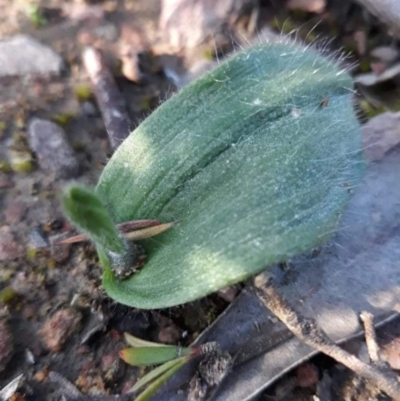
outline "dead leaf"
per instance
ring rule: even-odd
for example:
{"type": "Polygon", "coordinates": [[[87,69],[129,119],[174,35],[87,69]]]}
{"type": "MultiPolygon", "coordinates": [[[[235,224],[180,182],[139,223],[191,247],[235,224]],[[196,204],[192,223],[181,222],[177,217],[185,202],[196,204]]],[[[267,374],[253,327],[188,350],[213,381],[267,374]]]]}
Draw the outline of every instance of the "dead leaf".
{"type": "Polygon", "coordinates": [[[392,47],[388,46],[381,46],[372,50],[370,54],[373,58],[377,59],[386,63],[391,63],[395,61],[399,56],[399,54],[398,50],[392,47]]]}
{"type": "Polygon", "coordinates": [[[23,373],[14,379],[6,386],[2,389],[0,391],[0,400],[2,401],[6,401],[10,399],[15,393],[20,385],[24,377],[23,373]]]}
{"type": "MultiPolygon", "coordinates": [[[[374,314],[376,324],[380,325],[395,318],[400,311],[400,276],[397,271],[400,258],[400,216],[398,209],[400,194],[398,175],[400,168],[400,149],[394,149],[381,160],[369,165],[364,181],[353,198],[334,237],[316,254],[305,255],[289,262],[289,271],[284,274],[277,267],[272,273],[278,278],[282,276],[282,292],[286,298],[303,316],[315,318],[324,331],[336,342],[342,342],[362,334],[358,316],[360,311],[365,310],[374,314]]],[[[213,401],[244,401],[252,399],[282,375],[317,353],[290,334],[274,346],[260,343],[260,337],[268,339],[285,329],[261,304],[248,286],[216,322],[201,335],[197,342],[217,341],[223,350],[234,354],[244,346],[259,355],[235,367],[222,384],[213,401]]],[[[195,362],[179,373],[154,397],[155,401],[180,401],[185,399],[185,391],[178,392],[193,375],[196,369],[195,362]]]]}
{"type": "Polygon", "coordinates": [[[385,82],[394,78],[400,74],[400,64],[395,64],[378,75],[374,73],[366,73],[357,75],[354,79],[356,83],[365,86],[371,86],[375,85],[379,83],[385,82]]]}

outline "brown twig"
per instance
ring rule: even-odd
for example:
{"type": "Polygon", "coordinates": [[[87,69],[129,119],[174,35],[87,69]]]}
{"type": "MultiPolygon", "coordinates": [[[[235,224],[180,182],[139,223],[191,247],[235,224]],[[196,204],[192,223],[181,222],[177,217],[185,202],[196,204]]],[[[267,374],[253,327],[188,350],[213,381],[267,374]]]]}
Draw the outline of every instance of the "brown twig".
{"type": "Polygon", "coordinates": [[[317,324],[313,319],[307,319],[300,316],[292,307],[288,305],[274,285],[271,279],[266,279],[264,275],[258,275],[254,281],[254,285],[256,293],[261,302],[285,324],[289,330],[306,344],[327,355],[346,366],[357,374],[370,381],[396,401],[400,401],[400,384],[395,374],[391,370],[365,363],[336,345],[317,324]]]}
{"type": "Polygon", "coordinates": [[[381,361],[379,355],[379,349],[376,338],[376,334],[373,322],[373,316],[371,313],[363,311],[360,315],[360,318],[364,326],[365,338],[368,352],[371,362],[377,365],[381,365],[381,361]]]}
{"type": "Polygon", "coordinates": [[[114,151],[129,134],[129,119],[124,101],[122,96],[118,89],[113,76],[106,65],[100,52],[92,47],[87,47],[83,53],[83,61],[86,69],[94,86],[96,98],[101,111],[111,145],[114,151]]]}
{"type": "MultiPolygon", "coordinates": [[[[133,220],[123,223],[117,224],[116,227],[121,233],[129,235],[131,233],[136,231],[137,232],[147,228],[156,227],[161,227],[161,233],[165,226],[160,221],[156,220],[133,220]]],[[[89,238],[84,234],[79,234],[59,241],[55,243],[56,245],[71,244],[81,242],[89,241],[89,238]]],[[[169,223],[171,227],[173,223],[169,223]]]]}

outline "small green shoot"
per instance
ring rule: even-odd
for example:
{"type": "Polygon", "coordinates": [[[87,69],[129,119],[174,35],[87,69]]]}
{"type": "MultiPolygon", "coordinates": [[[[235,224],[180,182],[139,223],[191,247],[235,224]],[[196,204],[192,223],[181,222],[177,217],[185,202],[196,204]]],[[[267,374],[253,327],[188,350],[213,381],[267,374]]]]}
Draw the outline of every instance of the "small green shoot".
{"type": "Polygon", "coordinates": [[[128,344],[134,347],[125,349],[120,352],[120,357],[127,363],[134,366],[148,366],[162,364],[151,371],[141,378],[132,388],[130,392],[137,392],[148,385],[147,389],[141,393],[135,401],[141,400],[143,401],[147,400],[175,373],[191,359],[204,353],[204,346],[194,347],[187,347],[171,346],[147,341],[133,336],[125,332],[124,336],[128,344]]]}
{"type": "Polygon", "coordinates": [[[180,358],[169,361],[152,370],[144,376],[131,388],[130,392],[136,392],[153,381],[154,380],[159,377],[172,368],[176,365],[182,362],[186,362],[190,359],[186,356],[180,358]]]}
{"type": "Polygon", "coordinates": [[[120,357],[127,363],[134,366],[149,366],[161,364],[184,356],[192,355],[193,350],[189,348],[185,348],[174,346],[165,346],[161,347],[149,347],[127,348],[121,351],[120,352],[120,357]]]}
{"type": "Polygon", "coordinates": [[[146,390],[142,392],[139,396],[135,398],[135,401],[148,401],[158,390],[163,384],[167,381],[182,367],[189,361],[182,358],[175,364],[167,370],[160,376],[151,384],[150,384],[146,390]]]}
{"type": "Polygon", "coordinates": [[[70,220],[83,232],[96,243],[103,247],[105,250],[120,254],[124,252],[125,248],[124,243],[111,218],[108,212],[97,195],[90,189],[81,185],[71,185],[66,188],[62,201],[62,205],[65,213],[70,220]]]}

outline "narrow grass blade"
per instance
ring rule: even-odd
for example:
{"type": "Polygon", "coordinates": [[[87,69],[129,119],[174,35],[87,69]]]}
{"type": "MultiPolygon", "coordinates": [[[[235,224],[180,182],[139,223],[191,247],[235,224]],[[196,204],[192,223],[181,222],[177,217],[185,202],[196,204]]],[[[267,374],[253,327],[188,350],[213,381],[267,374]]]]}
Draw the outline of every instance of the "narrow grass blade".
{"type": "Polygon", "coordinates": [[[149,227],[157,226],[161,224],[162,223],[158,220],[150,220],[147,219],[143,220],[134,220],[118,224],[117,223],[117,228],[123,233],[127,233],[136,230],[149,227]]]}
{"type": "Polygon", "coordinates": [[[148,401],[166,381],[170,378],[182,367],[186,364],[187,360],[183,359],[182,359],[170,369],[167,371],[150,385],[147,389],[140,394],[134,401],[148,401]]]}
{"type": "Polygon", "coordinates": [[[134,336],[129,334],[130,333],[124,333],[124,336],[125,340],[128,344],[129,345],[133,347],[162,347],[169,346],[164,344],[147,341],[134,336]]]}
{"type": "Polygon", "coordinates": [[[157,347],[151,346],[153,347],[127,348],[121,351],[120,352],[120,357],[127,363],[134,366],[148,366],[161,364],[172,360],[180,357],[190,355],[193,351],[192,349],[173,346],[157,347]]]}
{"type": "Polygon", "coordinates": [[[182,361],[187,361],[190,359],[186,356],[165,363],[162,365],[152,370],[147,374],[140,379],[129,391],[130,392],[136,392],[166,372],[177,364],[178,364],[182,361]]]}
{"type": "Polygon", "coordinates": [[[86,235],[82,234],[78,234],[78,235],[73,236],[57,242],[56,245],[71,244],[81,242],[88,241],[89,239],[86,235]]]}
{"type": "Polygon", "coordinates": [[[172,227],[176,224],[176,222],[172,222],[170,223],[166,223],[151,227],[141,229],[130,232],[125,233],[125,238],[129,240],[139,240],[149,238],[160,234],[164,232],[172,227]]]}

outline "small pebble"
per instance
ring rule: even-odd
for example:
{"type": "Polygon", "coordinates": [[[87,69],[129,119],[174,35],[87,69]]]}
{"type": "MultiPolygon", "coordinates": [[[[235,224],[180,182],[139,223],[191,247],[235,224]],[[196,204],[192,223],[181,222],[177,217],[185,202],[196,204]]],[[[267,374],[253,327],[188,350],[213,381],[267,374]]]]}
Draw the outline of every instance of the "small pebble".
{"type": "Polygon", "coordinates": [[[102,21],[104,14],[103,6],[99,5],[77,4],[73,4],[66,8],[66,13],[69,18],[74,21],[79,21],[90,22],[94,20],[102,21]]]}
{"type": "Polygon", "coordinates": [[[79,164],[75,154],[72,148],[68,142],[64,131],[59,125],[47,120],[35,118],[30,122],[28,130],[28,139],[31,148],[36,154],[40,167],[44,170],[55,174],[57,178],[71,178],[77,176],[79,172],[79,164]]]}
{"type": "Polygon", "coordinates": [[[55,235],[50,237],[49,239],[51,246],[51,256],[57,263],[61,263],[66,261],[67,260],[68,260],[70,254],[71,244],[58,244],[56,243],[70,236],[69,233],[62,233],[64,234],[55,235]]]}
{"type": "Polygon", "coordinates": [[[63,61],[60,56],[49,47],[44,45],[30,37],[25,35],[16,35],[16,36],[0,41],[0,77],[14,76],[21,75],[42,75],[46,76],[51,75],[60,74],[63,67],[63,61]]]}
{"type": "Polygon", "coordinates": [[[315,385],[318,381],[319,373],[318,374],[318,369],[313,364],[309,363],[304,363],[297,368],[295,372],[295,377],[297,386],[303,388],[307,388],[315,385]]]}
{"type": "Polygon", "coordinates": [[[370,55],[373,57],[388,63],[390,63],[394,61],[399,57],[399,53],[397,49],[394,47],[386,46],[382,46],[376,48],[371,51],[370,55]]]}
{"type": "Polygon", "coordinates": [[[32,249],[38,249],[47,248],[49,245],[48,241],[44,233],[40,227],[34,227],[30,232],[28,235],[29,243],[29,247],[32,249]]]}
{"type": "Polygon", "coordinates": [[[86,101],[82,103],[81,107],[81,111],[82,115],[84,115],[88,117],[93,117],[98,115],[99,114],[98,111],[92,102],[86,101]]]}
{"type": "Polygon", "coordinates": [[[70,336],[79,329],[80,323],[82,317],[80,313],[71,309],[65,309],[57,312],[45,322],[39,333],[44,343],[48,349],[54,352],[60,351],[70,336]]]}
{"type": "Polygon", "coordinates": [[[217,292],[218,296],[225,300],[225,301],[229,303],[233,302],[233,301],[237,295],[238,291],[236,287],[232,286],[221,289],[217,292]]]}
{"type": "Polygon", "coordinates": [[[175,326],[168,326],[161,329],[158,334],[158,341],[165,344],[176,344],[180,340],[181,336],[179,329],[174,325],[175,326]]]}

